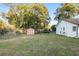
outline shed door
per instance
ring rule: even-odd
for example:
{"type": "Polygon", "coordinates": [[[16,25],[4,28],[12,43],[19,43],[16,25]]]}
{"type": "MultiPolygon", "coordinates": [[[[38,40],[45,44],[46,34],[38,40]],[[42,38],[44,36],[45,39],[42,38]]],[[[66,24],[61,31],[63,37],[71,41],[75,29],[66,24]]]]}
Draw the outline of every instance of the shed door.
{"type": "Polygon", "coordinates": [[[65,35],[65,27],[61,27],[61,34],[64,35],[65,35]]]}

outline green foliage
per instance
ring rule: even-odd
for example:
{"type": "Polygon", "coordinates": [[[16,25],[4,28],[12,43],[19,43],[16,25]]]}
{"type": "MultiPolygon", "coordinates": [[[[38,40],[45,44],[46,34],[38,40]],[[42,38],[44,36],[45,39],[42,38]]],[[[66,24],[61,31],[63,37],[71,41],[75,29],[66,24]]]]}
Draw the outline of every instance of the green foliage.
{"type": "Polygon", "coordinates": [[[5,23],[4,22],[0,20],[0,35],[3,35],[8,32],[5,27],[5,23]]]}
{"type": "Polygon", "coordinates": [[[0,29],[4,29],[4,24],[0,19],[0,29]]]}
{"type": "Polygon", "coordinates": [[[10,31],[5,28],[4,29],[0,29],[0,36],[5,34],[10,31]]]}
{"type": "Polygon", "coordinates": [[[8,12],[8,18],[10,23],[15,25],[15,27],[20,28],[27,28],[33,26],[31,27],[38,28],[45,28],[46,24],[47,26],[46,20],[47,20],[49,16],[47,8],[42,4],[19,4],[15,7],[17,8],[11,7],[10,10],[8,12]]]}
{"type": "Polygon", "coordinates": [[[76,15],[78,15],[79,11],[79,7],[78,4],[70,3],[65,3],[63,4],[59,7],[58,7],[56,11],[56,15],[55,19],[57,20],[61,20],[71,18],[76,15]]]}

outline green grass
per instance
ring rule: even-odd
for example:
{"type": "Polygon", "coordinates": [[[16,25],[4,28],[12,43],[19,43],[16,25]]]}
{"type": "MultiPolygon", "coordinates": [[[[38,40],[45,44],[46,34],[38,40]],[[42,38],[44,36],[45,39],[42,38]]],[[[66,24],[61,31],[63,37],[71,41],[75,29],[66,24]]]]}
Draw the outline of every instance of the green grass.
{"type": "Polygon", "coordinates": [[[3,55],[8,56],[6,55],[13,56],[21,56],[19,55],[26,56],[64,56],[62,55],[66,56],[69,55],[67,56],[77,55],[75,56],[79,55],[79,39],[77,38],[71,38],[63,36],[57,35],[54,33],[48,33],[50,34],[46,33],[41,33],[43,34],[37,34],[32,36],[28,36],[24,34],[19,35],[12,37],[5,36],[8,37],[8,38],[1,39],[0,42],[0,55],[2,56],[3,55]]]}

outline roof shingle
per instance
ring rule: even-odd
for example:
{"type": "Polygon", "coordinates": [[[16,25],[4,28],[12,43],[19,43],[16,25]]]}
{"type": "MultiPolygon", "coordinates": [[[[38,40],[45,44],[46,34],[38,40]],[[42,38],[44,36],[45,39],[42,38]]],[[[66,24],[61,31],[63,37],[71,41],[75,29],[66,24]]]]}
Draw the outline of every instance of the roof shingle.
{"type": "Polygon", "coordinates": [[[79,19],[66,19],[65,21],[78,25],[79,25],[79,19]]]}

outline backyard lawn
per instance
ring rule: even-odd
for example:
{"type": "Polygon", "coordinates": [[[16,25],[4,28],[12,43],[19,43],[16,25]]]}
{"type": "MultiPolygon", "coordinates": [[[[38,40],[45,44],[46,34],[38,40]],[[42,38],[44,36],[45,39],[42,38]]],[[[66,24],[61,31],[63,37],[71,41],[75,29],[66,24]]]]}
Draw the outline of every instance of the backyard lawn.
{"type": "Polygon", "coordinates": [[[37,34],[32,36],[28,36],[24,34],[19,35],[12,37],[11,37],[0,39],[0,55],[3,56],[1,55],[5,55],[8,56],[6,55],[13,56],[21,56],[19,55],[26,56],[59,56],[66,55],[64,56],[69,55],[79,55],[79,39],[77,38],[70,38],[58,35],[57,35],[54,33],[40,33],[42,34],[37,34]]]}

